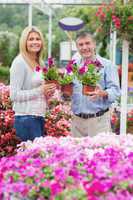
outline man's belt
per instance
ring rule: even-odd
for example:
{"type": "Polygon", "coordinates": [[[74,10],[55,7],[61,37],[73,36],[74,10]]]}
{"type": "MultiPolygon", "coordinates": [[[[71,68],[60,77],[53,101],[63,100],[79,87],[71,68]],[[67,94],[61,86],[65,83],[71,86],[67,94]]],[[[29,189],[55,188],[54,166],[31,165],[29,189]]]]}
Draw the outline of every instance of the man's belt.
{"type": "Polygon", "coordinates": [[[102,110],[98,112],[93,114],[89,114],[83,113],[75,114],[75,115],[84,119],[93,118],[101,116],[106,112],[109,111],[109,108],[105,109],[107,110],[102,110]]]}

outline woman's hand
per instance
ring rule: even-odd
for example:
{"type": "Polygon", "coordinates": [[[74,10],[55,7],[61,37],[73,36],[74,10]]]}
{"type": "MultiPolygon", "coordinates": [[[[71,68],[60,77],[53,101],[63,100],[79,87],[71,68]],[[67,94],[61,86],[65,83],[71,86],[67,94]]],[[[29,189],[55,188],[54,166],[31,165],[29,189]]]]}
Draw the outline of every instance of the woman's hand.
{"type": "Polygon", "coordinates": [[[42,86],[43,91],[45,96],[49,98],[50,97],[52,96],[56,89],[56,84],[52,83],[47,83],[49,84],[43,83],[42,86]]]}

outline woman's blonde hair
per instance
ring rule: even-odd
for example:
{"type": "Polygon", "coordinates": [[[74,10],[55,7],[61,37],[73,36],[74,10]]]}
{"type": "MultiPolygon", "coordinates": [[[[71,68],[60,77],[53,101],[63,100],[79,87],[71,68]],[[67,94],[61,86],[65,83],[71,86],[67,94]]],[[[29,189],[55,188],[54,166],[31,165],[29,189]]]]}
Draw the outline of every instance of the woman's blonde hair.
{"type": "Polygon", "coordinates": [[[34,64],[33,60],[30,59],[29,54],[27,50],[27,41],[28,37],[31,32],[35,32],[39,34],[42,42],[42,46],[40,51],[38,52],[36,60],[38,64],[39,63],[41,66],[43,59],[45,45],[43,35],[41,31],[35,26],[31,26],[30,28],[29,26],[25,28],[22,33],[20,38],[19,45],[20,54],[21,54],[31,67],[34,67],[34,64]]]}

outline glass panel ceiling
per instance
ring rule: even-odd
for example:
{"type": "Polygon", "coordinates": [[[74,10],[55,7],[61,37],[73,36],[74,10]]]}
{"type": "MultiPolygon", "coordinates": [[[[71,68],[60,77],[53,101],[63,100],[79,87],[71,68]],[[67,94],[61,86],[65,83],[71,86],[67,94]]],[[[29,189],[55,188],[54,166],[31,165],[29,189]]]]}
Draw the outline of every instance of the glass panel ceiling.
{"type": "Polygon", "coordinates": [[[55,3],[56,4],[100,4],[104,2],[104,3],[107,2],[107,3],[111,1],[109,0],[53,0],[55,1],[51,0],[47,0],[45,1],[51,4],[55,3]]]}
{"type": "Polygon", "coordinates": [[[112,0],[0,0],[0,3],[3,4],[12,4],[10,3],[16,4],[20,4],[18,3],[22,4],[27,3],[32,3],[30,2],[35,3],[42,3],[46,4],[44,3],[53,4],[76,4],[74,5],[79,4],[93,4],[91,5],[96,4],[100,4],[104,2],[104,3],[108,3],[112,0]]]}

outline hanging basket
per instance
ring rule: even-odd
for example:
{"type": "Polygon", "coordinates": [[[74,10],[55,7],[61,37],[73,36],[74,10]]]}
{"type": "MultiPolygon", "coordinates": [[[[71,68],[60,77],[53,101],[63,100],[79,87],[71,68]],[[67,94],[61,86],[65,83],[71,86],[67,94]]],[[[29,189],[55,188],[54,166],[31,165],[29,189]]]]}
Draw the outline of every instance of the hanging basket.
{"type": "Polygon", "coordinates": [[[89,95],[90,92],[94,92],[96,87],[95,86],[87,85],[83,85],[82,91],[83,95],[89,95]]]}
{"type": "Polygon", "coordinates": [[[73,91],[73,84],[65,84],[67,85],[63,85],[61,86],[61,90],[63,94],[63,95],[68,96],[68,97],[72,95],[73,91]]]}

